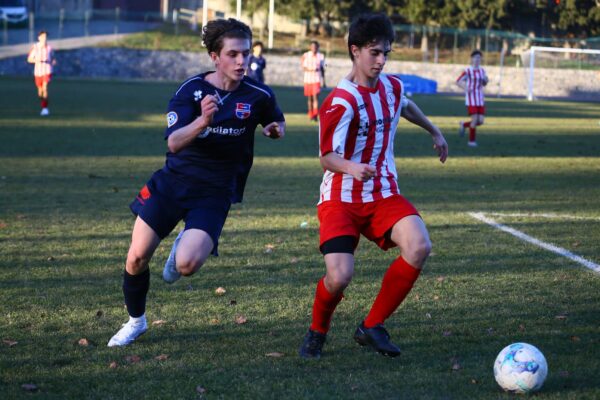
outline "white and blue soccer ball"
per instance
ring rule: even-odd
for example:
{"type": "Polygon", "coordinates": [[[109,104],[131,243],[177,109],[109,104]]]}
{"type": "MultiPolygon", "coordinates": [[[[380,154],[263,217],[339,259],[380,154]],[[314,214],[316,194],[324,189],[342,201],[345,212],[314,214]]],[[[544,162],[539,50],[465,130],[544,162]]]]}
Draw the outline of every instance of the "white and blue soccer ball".
{"type": "Polygon", "coordinates": [[[495,360],[494,369],[494,375],[497,382],[505,391],[516,393],[529,393],[539,390],[542,386],[547,376],[548,368],[546,360],[541,351],[534,346],[526,343],[514,343],[502,349],[495,360]]]}

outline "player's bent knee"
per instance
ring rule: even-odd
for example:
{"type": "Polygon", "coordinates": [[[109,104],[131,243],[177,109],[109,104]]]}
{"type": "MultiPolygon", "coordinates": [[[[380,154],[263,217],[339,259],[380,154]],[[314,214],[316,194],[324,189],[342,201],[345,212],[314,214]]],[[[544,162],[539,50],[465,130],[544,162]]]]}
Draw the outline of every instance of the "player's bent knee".
{"type": "Polygon", "coordinates": [[[127,258],[126,265],[126,269],[129,273],[133,275],[137,275],[141,273],[147,269],[150,259],[147,257],[142,256],[130,251],[127,258]]]}
{"type": "Polygon", "coordinates": [[[429,239],[424,237],[417,240],[413,241],[407,246],[403,249],[402,253],[403,257],[408,263],[417,268],[421,268],[427,258],[431,252],[432,245],[429,239]]]}

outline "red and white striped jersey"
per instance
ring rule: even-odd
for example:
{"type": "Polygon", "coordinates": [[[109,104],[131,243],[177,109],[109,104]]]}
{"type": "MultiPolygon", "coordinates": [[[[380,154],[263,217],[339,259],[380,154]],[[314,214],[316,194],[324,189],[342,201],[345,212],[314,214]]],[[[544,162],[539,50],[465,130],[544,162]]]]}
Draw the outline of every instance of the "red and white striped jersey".
{"type": "Polygon", "coordinates": [[[308,84],[319,83],[321,80],[321,71],[324,67],[324,61],[325,59],[323,54],[318,51],[315,55],[312,51],[308,51],[302,55],[301,62],[303,69],[308,69],[304,71],[304,84],[308,84]]]}
{"type": "Polygon", "coordinates": [[[399,193],[393,147],[395,133],[401,113],[401,109],[407,105],[408,101],[403,94],[403,84],[398,77],[381,73],[376,88],[370,88],[359,86],[344,78],[327,98],[320,109],[319,143],[321,156],[334,152],[345,159],[361,163],[368,163],[376,168],[376,176],[366,182],[357,181],[352,175],[325,170],[320,190],[319,204],[326,201],[335,200],[351,203],[366,203],[385,198],[399,193]]]}
{"type": "Polygon", "coordinates": [[[49,44],[43,46],[39,43],[35,43],[32,47],[29,53],[28,59],[33,59],[35,63],[34,72],[34,76],[41,76],[50,75],[52,72],[53,50],[49,44]]]}
{"type": "Polygon", "coordinates": [[[466,83],[465,98],[465,102],[466,106],[484,106],[483,77],[486,76],[484,69],[480,67],[478,68],[474,68],[470,66],[466,68],[462,74],[458,77],[457,82],[464,79],[466,83]]]}

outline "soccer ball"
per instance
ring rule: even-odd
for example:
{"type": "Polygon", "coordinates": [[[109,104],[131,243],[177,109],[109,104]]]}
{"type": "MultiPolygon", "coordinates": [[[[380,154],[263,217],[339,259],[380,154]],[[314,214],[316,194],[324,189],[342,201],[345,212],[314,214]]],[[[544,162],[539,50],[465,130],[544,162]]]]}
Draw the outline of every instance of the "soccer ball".
{"type": "Polygon", "coordinates": [[[494,369],[494,375],[497,382],[505,391],[516,393],[529,393],[539,390],[542,386],[546,378],[548,370],[547,363],[545,357],[535,346],[525,343],[514,343],[502,349],[495,360],[494,369]]]}

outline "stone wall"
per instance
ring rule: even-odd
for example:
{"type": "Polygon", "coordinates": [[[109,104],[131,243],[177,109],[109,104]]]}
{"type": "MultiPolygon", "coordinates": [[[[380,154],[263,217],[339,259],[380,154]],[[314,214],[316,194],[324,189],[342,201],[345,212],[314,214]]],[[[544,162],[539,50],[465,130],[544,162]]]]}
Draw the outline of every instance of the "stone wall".
{"type": "MultiPolygon", "coordinates": [[[[136,50],[129,50],[110,48],[84,48],[57,52],[56,76],[126,79],[142,79],[180,81],[213,67],[206,53],[136,50]]],[[[600,72],[587,70],[543,69],[536,69],[535,95],[539,97],[568,98],[580,100],[600,100],[600,72]]],[[[455,81],[465,66],[459,65],[390,61],[386,65],[386,72],[418,75],[438,82],[438,92],[449,93],[460,93],[460,89],[455,85],[455,81]]],[[[526,96],[528,77],[526,68],[504,67],[500,80],[500,67],[486,67],[490,82],[486,89],[487,96],[526,96]]],[[[272,85],[295,86],[302,86],[302,74],[298,56],[285,56],[267,55],[267,66],[266,75],[267,83],[272,85]]],[[[326,81],[329,86],[333,86],[350,71],[351,63],[348,58],[327,59],[326,81]]],[[[0,60],[0,75],[32,75],[32,67],[26,63],[24,55],[0,60]]]]}

